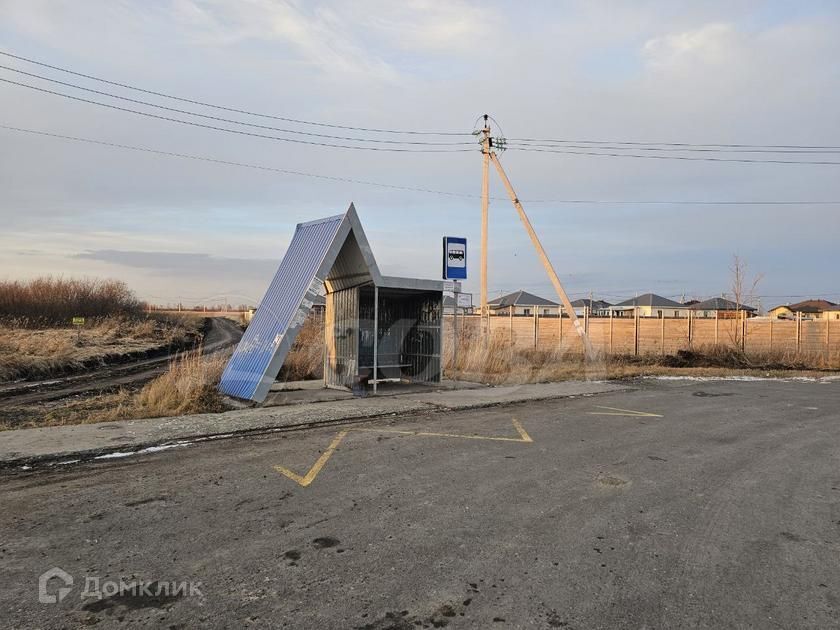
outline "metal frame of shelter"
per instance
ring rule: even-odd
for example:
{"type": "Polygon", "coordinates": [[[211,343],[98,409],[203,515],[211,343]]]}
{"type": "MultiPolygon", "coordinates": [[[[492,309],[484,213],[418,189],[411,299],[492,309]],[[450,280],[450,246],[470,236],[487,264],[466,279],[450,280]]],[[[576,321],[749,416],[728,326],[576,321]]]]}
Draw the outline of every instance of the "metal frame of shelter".
{"type": "Polygon", "coordinates": [[[324,386],[345,389],[372,386],[375,393],[379,383],[389,381],[440,382],[442,369],[443,281],[382,276],[352,203],[346,213],[298,225],[288,249],[260,305],[225,369],[219,387],[221,393],[262,403],[273,384],[317,296],[326,296],[324,376],[324,386]]]}

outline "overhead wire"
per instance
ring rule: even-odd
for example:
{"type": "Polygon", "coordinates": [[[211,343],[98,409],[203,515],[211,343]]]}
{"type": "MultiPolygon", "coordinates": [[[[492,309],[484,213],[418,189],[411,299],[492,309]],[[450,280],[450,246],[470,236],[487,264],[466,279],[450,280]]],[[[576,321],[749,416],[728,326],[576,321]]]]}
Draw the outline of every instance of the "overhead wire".
{"type": "Polygon", "coordinates": [[[320,122],[257,112],[178,96],[166,93],[143,88],[123,82],[119,82],[88,74],[0,50],[0,55],[83,78],[111,85],[160,97],[210,108],[264,118],[277,120],[299,124],[331,128],[377,133],[413,135],[463,136],[471,136],[469,132],[402,130],[345,125],[320,122]]]}
{"type": "Polygon", "coordinates": [[[381,144],[408,145],[461,146],[467,145],[473,146],[476,142],[436,142],[420,141],[373,139],[331,135],[290,129],[252,123],[175,108],[94,89],[21,70],[0,64],[0,69],[6,70],[64,86],[120,100],[177,113],[233,124],[241,125],[260,129],[307,136],[347,141],[375,143],[381,144]]]}
{"type": "Polygon", "coordinates": [[[216,126],[133,109],[84,98],[0,77],[0,82],[11,84],[37,91],[54,95],[81,102],[119,111],[131,113],[155,119],[168,121],[184,125],[202,128],[234,134],[272,140],[306,145],[354,150],[377,151],[409,153],[445,153],[472,152],[476,149],[459,148],[439,149],[359,146],[311,141],[294,138],[287,138],[216,126]]]}
{"type": "MultiPolygon", "coordinates": [[[[65,140],[162,156],[179,158],[271,172],[401,190],[472,199],[479,199],[481,195],[407,186],[299,171],[295,170],[184,153],[131,145],[9,125],[0,124],[0,128],[26,134],[65,140]]],[[[733,205],[744,206],[817,206],[840,205],[840,200],[654,200],[573,199],[522,199],[522,203],[545,203],[591,205],[684,205],[717,206],[733,205]]],[[[489,198],[495,201],[507,201],[506,197],[494,197],[489,198]]]]}

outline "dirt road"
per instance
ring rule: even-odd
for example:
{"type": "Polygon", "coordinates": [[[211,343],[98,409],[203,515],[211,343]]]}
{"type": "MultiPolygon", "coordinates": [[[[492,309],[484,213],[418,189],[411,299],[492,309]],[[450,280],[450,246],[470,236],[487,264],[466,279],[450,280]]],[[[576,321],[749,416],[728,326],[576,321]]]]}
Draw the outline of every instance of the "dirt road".
{"type": "MultiPolygon", "coordinates": [[[[7,405],[19,406],[58,400],[72,396],[95,394],[113,390],[122,387],[142,384],[166,371],[168,364],[178,352],[110,367],[74,376],[10,384],[0,386],[0,408],[7,405]]],[[[202,343],[203,353],[208,354],[220,351],[237,343],[242,334],[240,327],[231,320],[221,317],[209,319],[209,326],[202,343]]]]}

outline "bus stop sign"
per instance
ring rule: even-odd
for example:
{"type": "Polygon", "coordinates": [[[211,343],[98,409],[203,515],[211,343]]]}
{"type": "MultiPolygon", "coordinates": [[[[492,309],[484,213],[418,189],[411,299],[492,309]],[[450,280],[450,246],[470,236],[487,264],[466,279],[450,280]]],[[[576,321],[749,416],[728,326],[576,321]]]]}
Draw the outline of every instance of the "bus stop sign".
{"type": "Polygon", "coordinates": [[[467,243],[466,238],[454,237],[443,237],[443,279],[467,279],[467,243]]]}

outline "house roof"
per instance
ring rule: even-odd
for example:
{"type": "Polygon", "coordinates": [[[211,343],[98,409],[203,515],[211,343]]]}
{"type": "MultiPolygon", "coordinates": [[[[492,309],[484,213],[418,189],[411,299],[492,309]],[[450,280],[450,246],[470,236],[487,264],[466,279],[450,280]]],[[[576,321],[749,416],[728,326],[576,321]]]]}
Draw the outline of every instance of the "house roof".
{"type": "Polygon", "coordinates": [[[816,313],[831,310],[836,310],[840,309],[840,305],[835,304],[827,300],[821,299],[811,299],[792,304],[786,305],[792,312],[816,313]]]}
{"type": "Polygon", "coordinates": [[[662,307],[673,308],[685,308],[685,305],[679,303],[664,297],[651,293],[647,293],[616,304],[613,308],[630,308],[638,306],[662,307]]]}
{"type": "Polygon", "coordinates": [[[591,300],[587,298],[582,298],[571,302],[571,305],[576,308],[583,307],[587,307],[591,310],[596,310],[608,308],[611,304],[605,301],[601,300],[591,300]]]}
{"type": "Polygon", "coordinates": [[[556,302],[532,294],[523,290],[522,290],[488,301],[488,305],[497,308],[512,306],[559,306],[556,302]]]}
{"type": "Polygon", "coordinates": [[[736,302],[720,297],[715,297],[692,305],[691,308],[695,310],[713,310],[732,311],[741,310],[749,312],[753,312],[757,309],[743,304],[739,306],[736,302]]]}

